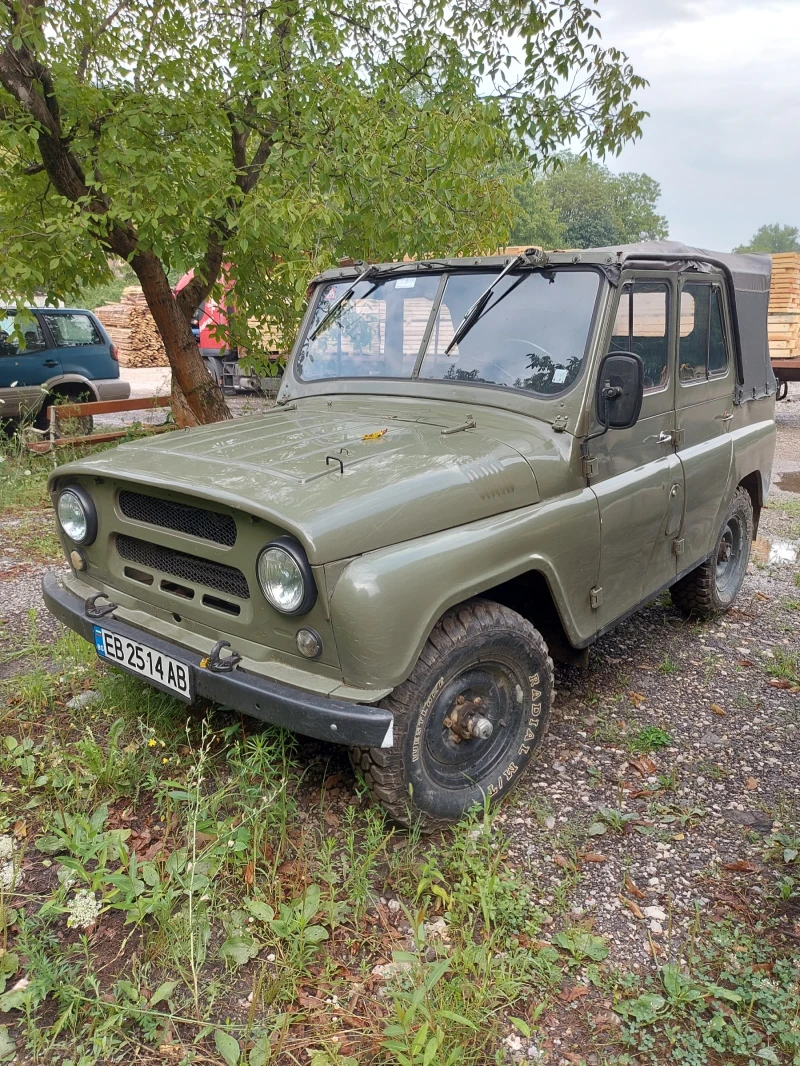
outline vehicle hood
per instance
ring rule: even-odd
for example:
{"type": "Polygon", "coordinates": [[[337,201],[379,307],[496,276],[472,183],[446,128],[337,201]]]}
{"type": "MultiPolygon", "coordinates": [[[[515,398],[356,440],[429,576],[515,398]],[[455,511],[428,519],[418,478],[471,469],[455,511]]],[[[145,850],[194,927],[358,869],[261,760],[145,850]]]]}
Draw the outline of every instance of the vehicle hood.
{"type": "Polygon", "coordinates": [[[539,494],[531,466],[518,448],[497,438],[506,435],[498,424],[460,430],[471,416],[462,404],[440,404],[393,414],[386,400],[370,403],[361,398],[352,406],[309,399],[289,408],[125,444],[93,458],[78,461],[56,471],[54,479],[72,473],[91,474],[169,489],[230,505],[270,521],[301,539],[312,563],[329,562],[457,526],[538,502],[539,494]]]}

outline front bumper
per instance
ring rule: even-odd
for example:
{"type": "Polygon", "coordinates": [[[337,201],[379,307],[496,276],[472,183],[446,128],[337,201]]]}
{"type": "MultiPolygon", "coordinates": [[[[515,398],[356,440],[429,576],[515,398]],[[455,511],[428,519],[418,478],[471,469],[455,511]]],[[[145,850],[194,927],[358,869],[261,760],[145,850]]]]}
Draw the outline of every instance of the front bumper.
{"type": "MultiPolygon", "coordinates": [[[[131,625],[115,620],[113,613],[98,620],[87,615],[84,601],[61,585],[55,573],[43,577],[42,590],[47,609],[63,623],[93,644],[95,621],[113,633],[137,641],[184,664],[190,674],[194,694],[261,720],[272,723],[305,735],[337,743],[366,747],[391,747],[393,740],[393,717],[391,712],[379,707],[329,698],[288,685],[258,677],[238,668],[228,673],[218,673],[200,666],[201,656],[131,625]]],[[[177,698],[177,694],[153,681],[147,682],[177,698]]]]}

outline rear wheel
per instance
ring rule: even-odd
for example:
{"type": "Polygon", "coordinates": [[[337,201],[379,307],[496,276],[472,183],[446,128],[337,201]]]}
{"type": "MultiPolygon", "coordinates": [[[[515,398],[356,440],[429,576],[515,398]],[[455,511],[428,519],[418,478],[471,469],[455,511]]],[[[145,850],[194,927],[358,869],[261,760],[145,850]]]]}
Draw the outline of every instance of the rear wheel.
{"type": "Polygon", "coordinates": [[[708,617],[728,610],[733,604],[742,586],[748,565],[753,531],[753,511],[750,496],[744,488],[739,487],[736,491],[712,555],[703,563],[675,584],[671,591],[673,602],[685,616],[708,617]]]}
{"type": "Polygon", "coordinates": [[[470,601],[447,612],[434,628],[409,679],[396,689],[382,704],[394,714],[394,743],[391,748],[351,749],[351,761],[392,819],[406,826],[419,822],[424,831],[432,831],[458,819],[474,805],[501,799],[518,781],[545,736],[553,695],[553,669],[546,645],[538,631],[517,613],[490,601],[470,601]]]}
{"type": "MultiPolygon", "coordinates": [[[[49,423],[47,415],[48,407],[52,405],[60,406],[67,404],[74,404],[93,401],[94,397],[90,391],[83,389],[73,392],[68,392],[54,389],[45,399],[35,419],[34,424],[36,428],[43,431],[49,429],[49,423]]],[[[78,436],[89,436],[93,431],[93,415],[83,415],[78,417],[58,418],[56,425],[56,437],[63,438],[78,436]]]]}

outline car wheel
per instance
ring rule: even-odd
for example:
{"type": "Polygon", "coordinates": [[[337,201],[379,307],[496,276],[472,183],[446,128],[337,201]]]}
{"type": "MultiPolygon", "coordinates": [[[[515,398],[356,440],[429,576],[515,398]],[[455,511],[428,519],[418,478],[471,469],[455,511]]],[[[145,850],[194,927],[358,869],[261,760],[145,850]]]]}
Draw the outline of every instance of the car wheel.
{"type": "Polygon", "coordinates": [[[742,586],[749,561],[753,530],[753,511],[750,496],[744,488],[738,487],[735,494],[713,552],[707,560],[675,584],[671,591],[673,602],[685,616],[708,617],[728,610],[734,603],[742,586]]]}
{"type": "MultiPolygon", "coordinates": [[[[91,401],[95,398],[91,393],[85,392],[75,396],[68,395],[54,391],[45,400],[37,414],[34,423],[36,428],[43,431],[49,430],[49,422],[47,416],[47,410],[50,405],[72,404],[91,401]]],[[[62,438],[91,435],[94,427],[93,416],[84,415],[73,418],[58,418],[56,425],[56,438],[62,438]]]]}
{"type": "Polygon", "coordinates": [[[394,715],[394,742],[392,748],[350,749],[351,762],[393,820],[407,826],[418,824],[427,832],[446,826],[486,799],[498,802],[518,781],[545,736],[553,697],[553,664],[540,632],[518,614],[491,601],[473,600],[449,610],[436,624],[408,680],[382,702],[394,715]]]}

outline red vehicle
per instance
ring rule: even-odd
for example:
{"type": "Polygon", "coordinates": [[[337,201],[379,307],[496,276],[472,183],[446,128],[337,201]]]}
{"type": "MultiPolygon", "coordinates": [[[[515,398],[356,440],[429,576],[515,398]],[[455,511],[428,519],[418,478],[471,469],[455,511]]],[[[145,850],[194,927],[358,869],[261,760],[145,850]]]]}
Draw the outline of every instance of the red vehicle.
{"type": "MultiPolygon", "coordinates": [[[[281,382],[279,377],[260,376],[241,362],[237,349],[228,346],[224,331],[231,308],[220,305],[210,297],[195,310],[191,324],[192,330],[198,342],[201,354],[209,373],[225,392],[274,393],[281,382]],[[219,336],[216,327],[223,327],[219,336]]],[[[177,295],[193,277],[193,270],[181,277],[174,290],[177,295]]]]}

